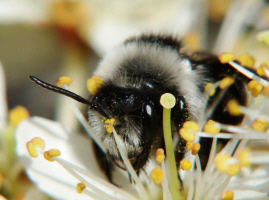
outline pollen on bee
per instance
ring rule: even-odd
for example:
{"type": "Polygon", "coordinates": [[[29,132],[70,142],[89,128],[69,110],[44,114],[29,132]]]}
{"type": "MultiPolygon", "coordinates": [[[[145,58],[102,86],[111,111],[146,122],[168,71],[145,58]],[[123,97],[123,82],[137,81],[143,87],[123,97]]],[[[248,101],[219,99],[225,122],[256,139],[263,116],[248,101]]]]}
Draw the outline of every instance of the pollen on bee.
{"type": "Polygon", "coordinates": [[[14,126],[16,126],[24,119],[28,118],[30,116],[29,112],[25,107],[21,106],[18,106],[14,107],[11,111],[10,109],[9,115],[9,119],[10,123],[14,126]]]}
{"type": "Polygon", "coordinates": [[[159,167],[154,168],[151,173],[150,175],[150,179],[154,181],[155,184],[161,184],[163,181],[164,175],[164,171],[160,168],[162,167],[157,166],[159,167]]]}
{"type": "Polygon", "coordinates": [[[225,79],[224,77],[220,83],[219,88],[222,89],[223,89],[233,84],[234,83],[234,79],[230,77],[225,77],[225,79]]]}
{"type": "Polygon", "coordinates": [[[112,132],[112,127],[114,126],[115,120],[114,118],[110,119],[105,120],[105,125],[104,126],[109,134],[113,133],[112,132]]]}
{"type": "Polygon", "coordinates": [[[225,53],[225,52],[221,54],[218,56],[219,61],[224,64],[225,63],[227,63],[231,61],[235,60],[235,55],[231,53],[225,53]]]}
{"type": "Polygon", "coordinates": [[[192,163],[189,161],[185,159],[184,159],[180,161],[180,168],[183,170],[190,170],[192,167],[192,163]]]}
{"type": "Polygon", "coordinates": [[[229,190],[228,190],[224,192],[223,192],[221,196],[221,200],[233,200],[234,199],[234,195],[233,191],[229,190]]]}
{"type": "Polygon", "coordinates": [[[88,79],[87,83],[87,87],[90,93],[94,95],[95,94],[96,94],[103,83],[100,77],[96,75],[93,75],[92,78],[88,79]]]}
{"type": "Polygon", "coordinates": [[[219,124],[212,120],[210,120],[204,125],[203,130],[208,133],[214,135],[218,134],[220,132],[221,128],[219,124]]]}
{"type": "Polygon", "coordinates": [[[79,183],[77,183],[77,193],[80,194],[82,193],[85,188],[86,190],[86,183],[83,181],[79,183]]]}
{"type": "Polygon", "coordinates": [[[252,68],[254,66],[255,60],[253,57],[247,54],[243,54],[241,55],[235,60],[239,61],[240,65],[248,68],[252,68]]]}
{"type": "Polygon", "coordinates": [[[161,148],[160,148],[156,150],[156,162],[159,163],[163,162],[164,158],[165,160],[164,150],[161,148]]]}
{"type": "Polygon", "coordinates": [[[40,138],[36,137],[34,138],[30,141],[26,143],[26,147],[28,152],[31,157],[37,157],[38,155],[38,149],[39,149],[43,150],[45,147],[45,142],[40,138]]]}
{"type": "Polygon", "coordinates": [[[59,87],[64,87],[62,86],[67,85],[71,84],[73,80],[72,79],[72,78],[66,76],[62,76],[58,78],[56,82],[56,85],[59,87]]]}
{"type": "Polygon", "coordinates": [[[58,157],[62,154],[61,153],[58,149],[51,149],[49,150],[44,152],[44,154],[43,154],[45,159],[51,162],[55,161],[54,160],[54,157],[58,157]]]}

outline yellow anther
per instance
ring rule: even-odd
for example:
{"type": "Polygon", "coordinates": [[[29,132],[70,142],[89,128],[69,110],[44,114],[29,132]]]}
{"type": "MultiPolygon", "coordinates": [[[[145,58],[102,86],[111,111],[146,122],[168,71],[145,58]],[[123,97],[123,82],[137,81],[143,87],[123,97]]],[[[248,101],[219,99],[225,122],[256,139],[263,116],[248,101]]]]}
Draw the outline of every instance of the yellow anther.
{"type": "Polygon", "coordinates": [[[105,120],[105,125],[104,126],[109,134],[113,133],[112,132],[112,127],[114,126],[115,120],[116,119],[113,118],[105,120]]]}
{"type": "Polygon", "coordinates": [[[269,86],[264,86],[262,90],[262,94],[266,96],[269,96],[269,86]]]}
{"type": "Polygon", "coordinates": [[[158,148],[160,149],[157,149],[156,154],[156,162],[159,163],[163,162],[164,158],[165,160],[164,150],[162,148],[158,148]]]}
{"type": "Polygon", "coordinates": [[[229,114],[233,116],[237,116],[241,114],[240,107],[240,106],[236,100],[230,100],[228,103],[227,107],[228,109],[229,114]]]}
{"type": "Polygon", "coordinates": [[[253,123],[252,127],[256,130],[258,131],[265,132],[266,130],[267,125],[268,127],[268,122],[258,119],[253,123]]]}
{"type": "Polygon", "coordinates": [[[184,121],[183,128],[184,128],[191,131],[198,132],[200,129],[199,125],[195,122],[193,121],[186,121],[185,123],[184,121]]]}
{"type": "Polygon", "coordinates": [[[183,170],[190,170],[192,167],[192,163],[189,161],[185,159],[184,159],[180,161],[180,168],[183,170]]]}
{"type": "Polygon", "coordinates": [[[227,162],[230,158],[231,157],[227,154],[220,154],[222,155],[217,155],[215,158],[215,165],[217,170],[221,172],[226,172],[229,166],[227,162]]]}
{"type": "Polygon", "coordinates": [[[179,132],[182,138],[188,142],[193,142],[195,139],[195,135],[187,129],[183,128],[181,128],[179,132]]]}
{"type": "Polygon", "coordinates": [[[227,63],[231,61],[235,60],[235,55],[231,53],[222,53],[222,54],[218,56],[220,62],[223,63],[227,63]]]}
{"type": "Polygon", "coordinates": [[[224,77],[220,83],[219,88],[222,89],[223,89],[233,84],[234,83],[234,79],[230,77],[225,77],[225,79],[224,77]]]}
{"type": "Polygon", "coordinates": [[[254,66],[255,60],[254,58],[247,54],[242,54],[241,57],[240,55],[238,59],[235,59],[240,62],[240,65],[244,66],[242,67],[252,68],[254,66]]]}
{"type": "Polygon", "coordinates": [[[73,79],[72,81],[72,78],[65,76],[61,76],[61,77],[57,79],[56,84],[58,87],[63,87],[64,85],[68,85],[72,83],[73,79]]]}
{"type": "Polygon", "coordinates": [[[229,190],[228,190],[224,192],[223,192],[221,196],[221,200],[233,200],[234,199],[234,195],[233,191],[229,190]]]}
{"type": "Polygon", "coordinates": [[[235,176],[236,175],[240,172],[241,168],[240,164],[232,164],[230,165],[229,165],[227,170],[226,171],[227,175],[231,176],[235,176]]]}
{"type": "Polygon", "coordinates": [[[253,97],[257,97],[261,92],[263,88],[262,84],[258,83],[254,85],[251,91],[251,93],[253,97]]]}
{"type": "Polygon", "coordinates": [[[55,160],[52,158],[57,157],[59,157],[61,154],[59,150],[57,149],[51,149],[49,150],[44,152],[44,158],[49,161],[52,162],[55,160]]]}
{"type": "Polygon", "coordinates": [[[87,83],[87,87],[90,93],[93,94],[93,95],[97,93],[99,89],[102,85],[103,83],[100,77],[96,75],[93,75],[92,78],[88,79],[87,83]]]}
{"type": "Polygon", "coordinates": [[[204,125],[204,129],[203,130],[208,133],[214,135],[218,134],[219,133],[221,129],[219,124],[212,120],[210,120],[204,125]]]}
{"type": "Polygon", "coordinates": [[[258,67],[256,71],[259,76],[264,76],[266,74],[263,68],[262,67],[258,67]]]}
{"type": "Polygon", "coordinates": [[[197,154],[199,151],[201,146],[200,143],[195,143],[192,148],[192,155],[197,155],[197,154]]]}
{"type": "Polygon", "coordinates": [[[244,149],[240,152],[239,157],[238,156],[241,166],[245,167],[249,167],[251,163],[250,162],[250,155],[251,157],[250,152],[250,150],[247,148],[244,149]]]}
{"type": "Polygon", "coordinates": [[[157,167],[154,169],[152,171],[150,175],[150,179],[154,181],[155,184],[161,184],[163,180],[164,176],[164,173],[162,169],[160,168],[162,167],[157,166],[159,167],[157,167]]]}
{"type": "Polygon", "coordinates": [[[176,100],[173,94],[169,93],[166,93],[162,95],[160,99],[160,102],[163,107],[167,109],[170,109],[174,107],[176,103],[176,100]]]}
{"type": "Polygon", "coordinates": [[[264,43],[269,46],[269,30],[265,30],[267,31],[262,31],[257,34],[256,36],[257,40],[264,43]]]}
{"type": "Polygon", "coordinates": [[[38,149],[44,150],[43,149],[45,148],[45,144],[43,140],[40,138],[34,137],[36,138],[34,138],[30,141],[26,143],[26,147],[28,152],[31,157],[37,157],[38,155],[38,149]]]}
{"type": "Polygon", "coordinates": [[[213,85],[212,83],[208,83],[205,87],[205,89],[204,87],[205,91],[209,92],[209,95],[212,96],[215,94],[216,90],[215,89],[211,89],[213,85]]]}
{"type": "Polygon", "coordinates": [[[259,83],[258,82],[254,80],[251,80],[247,85],[247,89],[250,91],[252,91],[255,85],[259,83]]]}
{"type": "Polygon", "coordinates": [[[77,183],[77,193],[80,194],[82,193],[85,188],[86,190],[86,184],[83,180],[81,183],[77,183]]]}
{"type": "Polygon", "coordinates": [[[30,115],[28,111],[25,107],[21,106],[18,106],[14,107],[11,111],[10,109],[9,115],[9,119],[10,123],[14,126],[18,125],[20,121],[21,122],[24,119],[28,118],[30,115]]]}
{"type": "Polygon", "coordinates": [[[186,142],[186,149],[188,150],[192,150],[193,144],[193,142],[186,142]]]}

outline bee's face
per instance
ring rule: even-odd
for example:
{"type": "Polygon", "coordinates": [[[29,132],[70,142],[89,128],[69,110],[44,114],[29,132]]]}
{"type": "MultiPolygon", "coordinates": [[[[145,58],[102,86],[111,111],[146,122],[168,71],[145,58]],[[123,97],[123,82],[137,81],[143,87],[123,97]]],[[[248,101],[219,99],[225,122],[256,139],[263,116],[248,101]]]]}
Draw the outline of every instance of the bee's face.
{"type": "Polygon", "coordinates": [[[134,90],[122,90],[110,88],[103,88],[100,92],[91,98],[91,102],[94,108],[89,110],[89,122],[96,134],[100,137],[107,149],[107,156],[112,160],[121,168],[125,168],[124,164],[123,164],[114,139],[113,133],[109,133],[105,127],[105,120],[113,118],[115,119],[114,127],[118,135],[120,136],[124,143],[124,147],[127,153],[128,158],[135,170],[141,169],[147,162],[152,144],[161,133],[161,129],[159,126],[161,119],[157,113],[156,107],[155,103],[141,93],[134,90]]]}

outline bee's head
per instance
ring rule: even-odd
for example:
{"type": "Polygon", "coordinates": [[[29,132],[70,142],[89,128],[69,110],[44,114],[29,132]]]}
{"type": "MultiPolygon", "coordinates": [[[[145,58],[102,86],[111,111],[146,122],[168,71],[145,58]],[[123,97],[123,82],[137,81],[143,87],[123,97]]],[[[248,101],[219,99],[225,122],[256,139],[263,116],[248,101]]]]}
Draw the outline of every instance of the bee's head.
{"type": "Polygon", "coordinates": [[[104,144],[107,148],[107,155],[112,160],[121,168],[125,168],[124,164],[123,164],[116,144],[112,133],[107,130],[105,126],[107,119],[115,119],[114,127],[118,135],[123,141],[126,152],[131,163],[135,170],[141,169],[147,162],[152,145],[156,138],[160,136],[162,131],[161,124],[161,118],[159,112],[161,112],[161,107],[158,100],[157,103],[151,95],[150,95],[134,89],[119,88],[114,86],[105,86],[99,90],[97,94],[92,96],[90,100],[92,106],[89,110],[89,122],[104,144]]]}

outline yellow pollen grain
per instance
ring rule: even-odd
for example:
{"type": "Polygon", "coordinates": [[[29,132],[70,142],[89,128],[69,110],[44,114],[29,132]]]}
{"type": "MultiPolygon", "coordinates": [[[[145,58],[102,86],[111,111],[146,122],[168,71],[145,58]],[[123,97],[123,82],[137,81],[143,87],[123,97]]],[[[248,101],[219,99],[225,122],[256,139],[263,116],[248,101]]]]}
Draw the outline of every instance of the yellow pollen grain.
{"type": "Polygon", "coordinates": [[[154,181],[155,184],[161,184],[163,182],[164,174],[163,169],[162,171],[161,167],[157,166],[159,167],[154,168],[151,173],[150,175],[150,179],[154,181]]]}
{"type": "Polygon", "coordinates": [[[204,132],[206,132],[210,134],[215,135],[219,133],[221,129],[219,124],[213,121],[214,120],[209,120],[204,126],[204,132]]]}
{"type": "Polygon", "coordinates": [[[242,150],[239,155],[238,158],[240,162],[241,166],[245,167],[249,167],[251,163],[250,164],[250,159],[251,155],[250,154],[250,150],[247,148],[246,148],[242,150]]]}
{"type": "Polygon", "coordinates": [[[113,133],[112,132],[112,127],[114,126],[115,120],[116,119],[113,118],[105,120],[105,125],[104,126],[109,134],[113,133]]]}
{"type": "Polygon", "coordinates": [[[193,121],[186,121],[185,123],[184,121],[183,128],[196,132],[198,132],[200,129],[199,125],[195,122],[193,121]]]}
{"type": "Polygon", "coordinates": [[[225,52],[221,54],[218,56],[219,61],[224,64],[225,63],[227,63],[231,61],[235,60],[235,55],[231,53],[225,53],[225,52]]]}
{"type": "Polygon", "coordinates": [[[209,95],[212,96],[215,94],[216,90],[215,89],[211,89],[211,87],[214,85],[212,83],[208,83],[205,87],[205,89],[204,87],[205,91],[209,92],[209,95]]]}
{"type": "Polygon", "coordinates": [[[221,196],[221,200],[233,200],[234,199],[234,195],[233,191],[229,190],[228,190],[224,192],[223,192],[221,196]]]}
{"type": "Polygon", "coordinates": [[[193,142],[186,142],[186,149],[188,150],[192,150],[193,144],[193,142]]]}
{"type": "Polygon", "coordinates": [[[254,66],[255,60],[253,57],[247,54],[243,54],[236,59],[238,62],[239,60],[240,65],[244,66],[242,67],[252,68],[254,66]]]}
{"type": "Polygon", "coordinates": [[[266,74],[263,68],[262,67],[258,67],[256,71],[256,73],[260,76],[264,76],[266,74]]]}
{"type": "Polygon", "coordinates": [[[193,142],[195,139],[195,135],[191,132],[184,128],[181,128],[179,132],[182,138],[188,142],[193,142]]]}
{"type": "Polygon", "coordinates": [[[25,107],[21,106],[18,106],[14,107],[11,111],[10,109],[9,116],[9,120],[11,124],[11,125],[16,126],[23,120],[29,117],[30,116],[29,112],[25,107]]]}
{"type": "Polygon", "coordinates": [[[224,77],[220,83],[219,88],[222,89],[223,89],[233,84],[234,83],[234,79],[230,77],[225,77],[225,79],[224,77]]]}
{"type": "Polygon", "coordinates": [[[215,165],[217,170],[221,172],[226,172],[229,166],[227,163],[228,159],[230,159],[230,156],[227,154],[220,154],[222,155],[217,155],[215,158],[215,165]]]}
{"type": "Polygon", "coordinates": [[[256,84],[255,84],[251,91],[252,96],[255,97],[259,96],[259,95],[261,92],[263,88],[262,84],[258,83],[256,84]]]}
{"type": "Polygon", "coordinates": [[[72,83],[73,79],[72,81],[72,78],[65,76],[61,76],[61,77],[57,79],[56,84],[58,87],[63,87],[64,85],[68,85],[72,83]]]}
{"type": "Polygon", "coordinates": [[[269,96],[269,86],[264,86],[262,90],[262,94],[265,96],[269,96]]]}
{"type": "Polygon", "coordinates": [[[235,176],[236,175],[240,172],[241,168],[240,164],[231,164],[233,165],[229,165],[226,171],[227,175],[231,176],[235,176]]]}
{"type": "Polygon", "coordinates": [[[40,138],[34,137],[36,138],[34,138],[30,141],[26,143],[26,147],[28,152],[31,157],[37,157],[38,155],[38,149],[44,150],[43,149],[45,148],[45,144],[43,140],[40,138]]]}
{"type": "Polygon", "coordinates": [[[264,43],[269,46],[269,30],[265,30],[267,31],[262,31],[257,34],[256,36],[257,40],[264,43]]]}
{"type": "Polygon", "coordinates": [[[51,149],[49,150],[44,152],[44,158],[49,161],[52,162],[55,160],[52,158],[57,157],[59,157],[61,154],[59,150],[57,149],[51,149]]]}
{"type": "Polygon", "coordinates": [[[165,160],[164,150],[161,148],[160,148],[156,150],[156,162],[159,163],[163,162],[164,158],[165,160]]]}
{"type": "Polygon", "coordinates": [[[170,109],[174,107],[176,103],[176,100],[173,94],[167,93],[166,93],[162,95],[160,99],[160,102],[163,107],[167,109],[170,109]]]}
{"type": "Polygon", "coordinates": [[[86,190],[86,184],[83,180],[81,183],[77,183],[77,193],[80,194],[82,193],[85,188],[86,190]]]}
{"type": "Polygon", "coordinates": [[[192,167],[192,163],[189,161],[185,159],[184,159],[180,161],[180,166],[182,170],[190,170],[192,167]]]}
{"type": "Polygon", "coordinates": [[[197,155],[199,151],[201,146],[200,143],[195,143],[192,148],[192,155],[197,155]]]}
{"type": "Polygon", "coordinates": [[[97,93],[99,89],[102,85],[103,83],[100,77],[96,75],[93,75],[92,78],[88,79],[87,83],[87,87],[89,92],[94,95],[95,94],[97,93]]]}
{"type": "Polygon", "coordinates": [[[227,105],[228,111],[230,115],[235,116],[239,116],[241,114],[240,107],[237,101],[235,100],[230,100],[227,105]]]}

